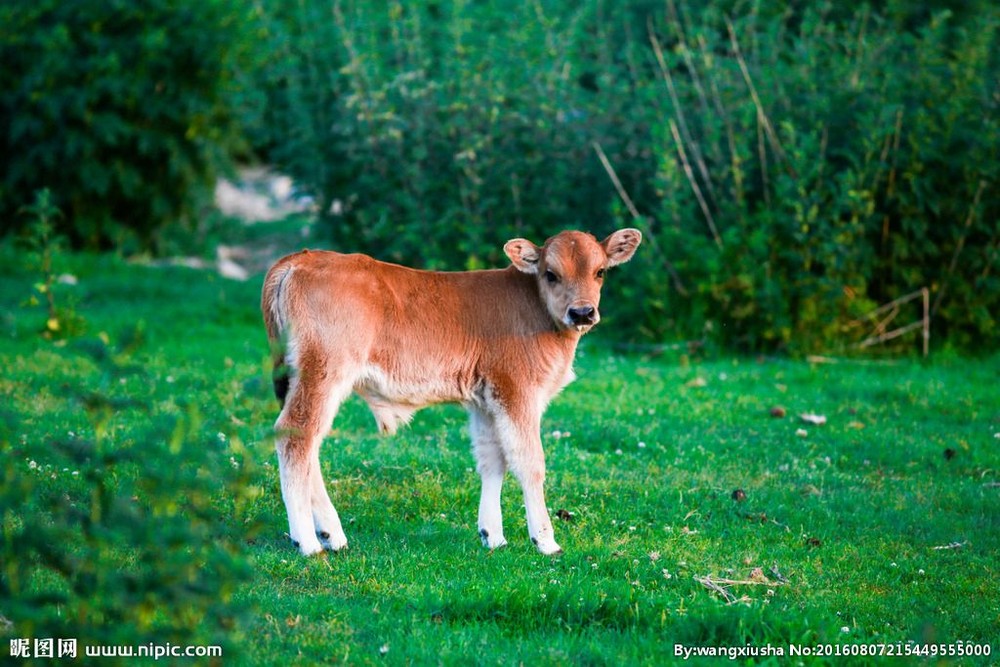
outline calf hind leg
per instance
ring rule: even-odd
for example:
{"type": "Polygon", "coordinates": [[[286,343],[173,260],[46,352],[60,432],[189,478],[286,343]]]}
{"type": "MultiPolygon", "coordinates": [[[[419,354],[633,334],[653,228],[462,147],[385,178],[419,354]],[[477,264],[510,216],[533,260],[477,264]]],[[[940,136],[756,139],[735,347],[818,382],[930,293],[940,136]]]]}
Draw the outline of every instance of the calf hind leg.
{"type": "Polygon", "coordinates": [[[338,514],[329,496],[322,477],[317,447],[315,453],[315,459],[310,469],[310,487],[313,518],[316,535],[324,546],[333,551],[339,551],[347,547],[347,540],[338,514]]]}
{"type": "Polygon", "coordinates": [[[322,379],[295,377],[276,426],[278,432],[277,449],[282,494],[288,516],[290,538],[305,556],[323,551],[322,539],[330,549],[337,550],[346,547],[347,543],[339,517],[325,488],[319,462],[319,448],[339,406],[350,390],[350,384],[337,382],[325,372],[322,379]]]}

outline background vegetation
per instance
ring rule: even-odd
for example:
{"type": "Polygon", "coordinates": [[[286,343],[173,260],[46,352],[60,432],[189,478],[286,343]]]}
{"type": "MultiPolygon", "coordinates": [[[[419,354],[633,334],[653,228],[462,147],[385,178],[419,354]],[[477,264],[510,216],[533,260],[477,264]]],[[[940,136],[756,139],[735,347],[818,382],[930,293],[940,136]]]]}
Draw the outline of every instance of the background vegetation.
{"type": "Polygon", "coordinates": [[[235,0],[211,0],[194,2],[103,0],[66,3],[55,0],[0,2],[0,134],[0,232],[8,233],[28,223],[18,210],[32,201],[36,189],[49,188],[65,215],[58,228],[74,245],[134,252],[154,247],[161,229],[169,225],[190,229],[196,224],[217,171],[228,163],[242,145],[236,81],[253,42],[246,10],[235,0]]]}
{"type": "Polygon", "coordinates": [[[198,193],[234,158],[263,160],[285,170],[314,198],[335,246],[429,267],[473,268],[504,263],[499,248],[513,234],[542,239],[563,227],[584,227],[601,234],[627,223],[645,230],[649,246],[612,290],[625,307],[611,331],[632,340],[708,339],[736,349],[811,351],[846,345],[861,336],[850,324],[875,307],[924,287],[931,291],[935,340],[974,350],[998,341],[1000,227],[997,33],[1000,12],[994,2],[862,4],[653,1],[378,3],[356,0],[240,3],[190,2],[4,4],[0,40],[4,66],[0,97],[4,166],[0,195],[0,221],[8,232],[25,224],[17,211],[45,186],[65,213],[61,229],[78,245],[156,248],[165,226],[199,222],[198,193]]]}
{"type": "Polygon", "coordinates": [[[271,155],[316,195],[339,244],[404,262],[460,268],[497,263],[503,235],[522,234],[543,238],[555,228],[580,226],[601,231],[629,223],[644,228],[650,243],[617,292],[629,304],[615,325],[623,336],[656,340],[706,337],[743,349],[820,349],[852,337],[847,325],[878,305],[925,287],[932,289],[935,331],[962,346],[997,339],[998,167],[997,9],[989,3],[968,3],[959,13],[892,2],[847,9],[833,5],[655,2],[622,3],[473,3],[372,6],[359,2],[305,3],[271,28],[282,56],[267,66],[271,107],[282,110],[271,155]]]}

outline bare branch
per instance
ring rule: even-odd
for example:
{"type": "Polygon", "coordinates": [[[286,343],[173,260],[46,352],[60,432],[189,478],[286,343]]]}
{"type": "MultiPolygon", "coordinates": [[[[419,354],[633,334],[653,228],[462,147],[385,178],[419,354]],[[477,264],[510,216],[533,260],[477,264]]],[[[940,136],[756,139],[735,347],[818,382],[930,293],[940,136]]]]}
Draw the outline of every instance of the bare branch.
{"type": "MultiPolygon", "coordinates": [[[[642,226],[645,220],[638,211],[633,201],[626,191],[613,167],[599,143],[595,140],[592,145],[617,192],[635,221],[642,226]]],[[[688,296],[689,294],[682,282],[675,268],[660,248],[654,235],[650,233],[647,240],[662,259],[666,268],[672,279],[675,288],[682,296],[688,296]]]]}

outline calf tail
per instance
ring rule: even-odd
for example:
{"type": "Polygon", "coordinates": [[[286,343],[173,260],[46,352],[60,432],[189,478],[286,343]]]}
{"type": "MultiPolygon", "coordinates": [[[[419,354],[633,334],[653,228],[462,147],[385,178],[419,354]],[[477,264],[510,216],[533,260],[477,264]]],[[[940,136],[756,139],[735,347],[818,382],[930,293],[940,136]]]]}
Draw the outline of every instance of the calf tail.
{"type": "Polygon", "coordinates": [[[287,348],[288,324],[284,292],[285,284],[292,271],[292,266],[280,261],[271,268],[265,278],[261,298],[261,308],[272,356],[273,368],[272,378],[275,396],[283,407],[289,390],[290,376],[286,354],[287,348]]]}

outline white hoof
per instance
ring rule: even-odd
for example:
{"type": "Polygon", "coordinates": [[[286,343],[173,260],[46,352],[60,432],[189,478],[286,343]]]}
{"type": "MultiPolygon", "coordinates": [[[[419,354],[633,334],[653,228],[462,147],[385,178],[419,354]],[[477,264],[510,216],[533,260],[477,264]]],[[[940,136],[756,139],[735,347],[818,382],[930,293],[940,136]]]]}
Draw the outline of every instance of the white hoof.
{"type": "Polygon", "coordinates": [[[297,541],[293,539],[292,542],[299,550],[301,554],[308,557],[323,552],[324,548],[317,538],[313,536],[310,536],[305,539],[297,541]]]}
{"type": "Polygon", "coordinates": [[[559,544],[552,539],[543,540],[541,541],[535,538],[531,538],[534,545],[535,545],[539,552],[545,555],[558,555],[563,553],[563,551],[559,544]]]}
{"type": "Polygon", "coordinates": [[[320,540],[323,546],[331,551],[338,552],[347,548],[348,543],[345,535],[342,530],[337,533],[332,534],[324,532],[318,532],[317,536],[320,540]]]}
{"type": "Polygon", "coordinates": [[[491,533],[482,527],[479,532],[479,533],[483,546],[491,550],[497,549],[507,545],[507,542],[502,533],[503,532],[495,531],[491,533]]]}

